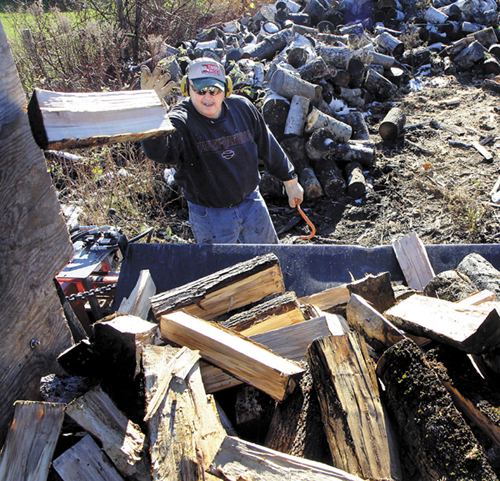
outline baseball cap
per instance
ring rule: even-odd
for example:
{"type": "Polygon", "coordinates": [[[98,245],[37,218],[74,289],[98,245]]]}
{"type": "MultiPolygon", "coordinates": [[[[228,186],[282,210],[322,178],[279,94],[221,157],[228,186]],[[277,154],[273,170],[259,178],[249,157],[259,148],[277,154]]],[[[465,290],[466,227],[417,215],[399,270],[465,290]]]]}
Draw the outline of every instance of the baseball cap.
{"type": "Polygon", "coordinates": [[[203,57],[195,60],[189,65],[188,74],[188,78],[197,89],[201,89],[205,87],[215,86],[224,91],[226,83],[224,67],[218,62],[210,58],[203,57]]]}

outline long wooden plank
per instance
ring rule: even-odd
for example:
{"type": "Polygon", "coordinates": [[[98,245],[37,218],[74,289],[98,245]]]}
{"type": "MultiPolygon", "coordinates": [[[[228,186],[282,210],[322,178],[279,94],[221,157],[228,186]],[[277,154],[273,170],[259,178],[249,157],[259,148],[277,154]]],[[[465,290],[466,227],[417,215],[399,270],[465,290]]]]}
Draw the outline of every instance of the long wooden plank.
{"type": "Polygon", "coordinates": [[[397,327],[415,335],[429,338],[458,348],[472,354],[478,354],[495,349],[500,345],[499,314],[496,308],[466,307],[444,300],[423,296],[416,294],[402,301],[392,308],[386,311],[385,315],[397,327]]]}
{"type": "Polygon", "coordinates": [[[153,90],[139,90],[129,91],[77,93],[55,92],[36,88],[28,105],[28,116],[36,143],[43,149],[63,150],[87,147],[119,142],[136,141],[173,132],[174,129],[158,96],[153,90]]]}
{"type": "Polygon", "coordinates": [[[277,355],[271,351],[234,332],[217,325],[192,316],[183,312],[175,312],[161,316],[160,322],[161,337],[179,345],[188,347],[193,350],[199,350],[203,358],[230,373],[235,377],[260,389],[268,394],[276,400],[282,400],[295,386],[294,378],[301,375],[304,371],[298,364],[277,355]]]}
{"type": "Polygon", "coordinates": [[[118,309],[117,313],[124,313],[139,317],[145,320],[148,320],[148,314],[151,308],[149,298],[156,294],[156,286],[149,270],[145,269],[140,271],[138,280],[134,288],[128,298],[124,297],[118,309]]]}
{"type": "Polygon", "coordinates": [[[40,481],[46,481],[50,465],[63,422],[64,416],[64,403],[49,403],[26,401],[17,401],[15,405],[14,419],[0,457],[0,480],[5,481],[17,481],[21,480],[40,481]]]}
{"type": "Polygon", "coordinates": [[[393,249],[409,287],[422,291],[429,281],[436,276],[430,262],[424,245],[415,233],[411,233],[397,241],[393,242],[393,249]]]}
{"type": "Polygon", "coordinates": [[[26,115],[23,109],[26,99],[3,27],[0,21],[0,133],[0,251],[2,287],[0,291],[0,329],[2,336],[0,347],[0,383],[2,393],[0,397],[0,446],[3,442],[13,416],[15,400],[37,399],[40,378],[51,373],[63,373],[56,360],[58,354],[71,346],[72,340],[53,281],[55,276],[69,260],[73,252],[66,226],[60,212],[60,206],[48,172],[43,154],[34,142],[26,115]]]}
{"type": "Polygon", "coordinates": [[[90,435],[86,435],[84,438],[63,453],[53,461],[54,468],[63,481],[79,481],[83,480],[102,481],[123,481],[123,477],[118,472],[90,435]]]}
{"type": "Polygon", "coordinates": [[[101,387],[97,387],[71,402],[66,408],[66,413],[83,428],[98,439],[102,444],[104,450],[116,467],[124,476],[128,476],[139,481],[150,481],[149,467],[144,450],[145,436],[136,424],[129,420],[115,405],[101,387]]]}
{"type": "Polygon", "coordinates": [[[332,336],[315,340],[307,350],[307,357],[321,409],[322,418],[334,465],[346,471],[367,479],[387,479],[402,480],[399,462],[399,454],[395,440],[391,433],[391,426],[382,404],[374,366],[369,355],[364,339],[356,333],[349,333],[342,336],[332,336]]]}
{"type": "Polygon", "coordinates": [[[331,466],[301,458],[281,453],[271,449],[233,437],[228,436],[225,439],[210,468],[211,473],[229,481],[234,481],[250,479],[267,479],[275,481],[311,481],[363,481],[361,478],[331,466]]]}
{"type": "Polygon", "coordinates": [[[150,299],[153,312],[157,318],[164,314],[182,309],[186,312],[202,319],[208,320],[236,309],[260,301],[269,296],[283,293],[285,289],[278,258],[275,254],[270,253],[234,265],[184,285],[156,295],[150,299]]]}

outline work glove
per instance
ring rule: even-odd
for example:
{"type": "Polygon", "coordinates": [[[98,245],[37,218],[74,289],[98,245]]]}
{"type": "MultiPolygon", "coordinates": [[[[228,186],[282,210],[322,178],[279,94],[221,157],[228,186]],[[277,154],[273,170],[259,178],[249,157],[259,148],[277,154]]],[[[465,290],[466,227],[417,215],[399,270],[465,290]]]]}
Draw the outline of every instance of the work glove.
{"type": "Polygon", "coordinates": [[[297,206],[295,199],[298,199],[298,204],[301,204],[303,200],[304,191],[302,187],[299,183],[297,178],[295,178],[284,182],[285,189],[288,197],[289,205],[293,208],[297,206]]]}
{"type": "Polygon", "coordinates": [[[154,90],[160,99],[163,100],[168,93],[176,86],[175,82],[170,80],[171,76],[169,72],[162,74],[162,69],[158,66],[151,72],[148,66],[144,65],[141,68],[141,77],[140,81],[142,90],[154,90]]]}

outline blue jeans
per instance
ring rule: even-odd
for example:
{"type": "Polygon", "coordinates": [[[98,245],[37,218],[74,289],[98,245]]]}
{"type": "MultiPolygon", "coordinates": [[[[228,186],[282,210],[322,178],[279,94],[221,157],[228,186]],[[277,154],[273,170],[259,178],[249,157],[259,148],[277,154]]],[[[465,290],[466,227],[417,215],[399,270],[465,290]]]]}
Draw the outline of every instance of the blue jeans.
{"type": "Polygon", "coordinates": [[[257,187],[246,199],[236,206],[225,208],[215,208],[205,207],[188,202],[190,223],[193,233],[198,244],[241,243],[264,244],[277,244],[279,241],[265,202],[257,187]]]}

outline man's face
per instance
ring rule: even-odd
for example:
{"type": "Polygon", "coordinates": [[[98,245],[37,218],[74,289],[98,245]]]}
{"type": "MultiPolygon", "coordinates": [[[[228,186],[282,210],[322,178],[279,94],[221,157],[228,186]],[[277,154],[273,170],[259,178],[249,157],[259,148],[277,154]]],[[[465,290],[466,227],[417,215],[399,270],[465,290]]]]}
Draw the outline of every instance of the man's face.
{"type": "Polygon", "coordinates": [[[224,92],[216,87],[211,87],[205,88],[200,91],[195,90],[190,81],[190,86],[189,90],[191,101],[198,112],[206,117],[214,119],[220,116],[222,112],[222,103],[224,99],[224,92]],[[212,96],[211,92],[216,94],[212,96]]]}

